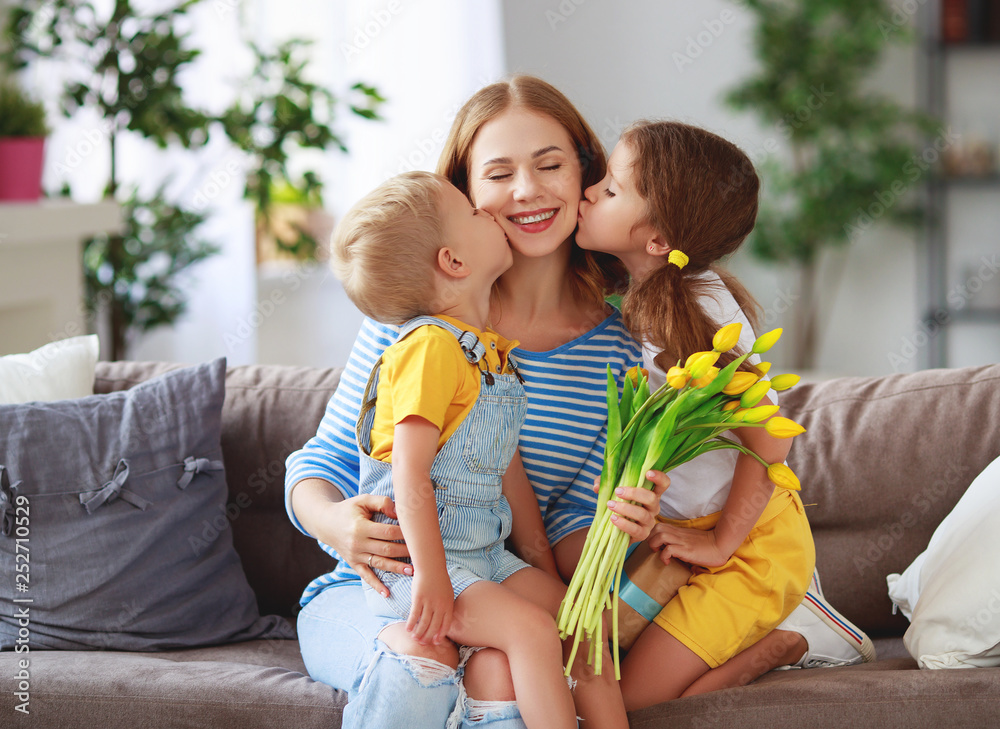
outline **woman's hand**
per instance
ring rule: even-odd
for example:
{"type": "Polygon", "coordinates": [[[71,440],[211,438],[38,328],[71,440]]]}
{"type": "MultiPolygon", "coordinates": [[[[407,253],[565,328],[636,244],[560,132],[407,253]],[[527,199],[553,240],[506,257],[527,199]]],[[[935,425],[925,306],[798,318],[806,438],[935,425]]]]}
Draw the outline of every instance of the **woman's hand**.
{"type": "Polygon", "coordinates": [[[292,508],[303,527],[316,538],[332,547],[373,589],[387,596],[389,591],[378,578],[372,568],[403,574],[413,575],[412,565],[397,560],[409,556],[399,525],[384,524],[372,521],[373,514],[380,513],[396,519],[395,503],[387,497],[365,494],[346,499],[334,485],[321,479],[305,479],[295,485],[292,494],[292,508]]]}
{"type": "MultiPolygon", "coordinates": [[[[659,500],[669,485],[670,480],[665,473],[658,471],[649,471],[646,479],[654,485],[652,489],[629,487],[620,487],[615,490],[615,498],[608,502],[608,508],[613,512],[611,518],[616,527],[630,536],[632,542],[643,541],[648,537],[657,523],[656,518],[659,514],[659,500]]],[[[595,480],[595,492],[599,487],[599,481],[595,480]]]]}

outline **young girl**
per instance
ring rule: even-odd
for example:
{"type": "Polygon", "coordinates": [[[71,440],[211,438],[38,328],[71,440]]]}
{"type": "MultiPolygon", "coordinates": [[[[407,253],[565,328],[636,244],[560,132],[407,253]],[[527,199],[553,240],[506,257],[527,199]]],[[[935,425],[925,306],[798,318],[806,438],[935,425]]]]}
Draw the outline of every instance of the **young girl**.
{"type": "MultiPolygon", "coordinates": [[[[690,353],[711,349],[712,335],[722,326],[738,320],[743,326],[738,351],[747,352],[755,339],[751,324],[756,303],[734,278],[713,266],[738,248],[753,227],[757,211],[758,179],[750,160],[735,145],[702,129],[675,122],[639,122],[626,130],[610,158],[605,179],[585,191],[577,240],[583,248],[613,253],[626,265],[633,279],[622,303],[625,323],[643,346],[651,381],[690,353]]],[[[772,631],[800,604],[809,585],[815,559],[812,535],[799,497],[792,491],[773,487],[757,460],[730,450],[710,452],[669,473],[671,484],[660,500],[661,523],[655,527],[649,541],[665,562],[673,556],[692,565],[692,576],[638,639],[622,663],[622,692],[629,711],[681,696],[704,675],[772,631]]],[[[769,463],[784,461],[791,441],[774,439],[762,429],[747,428],[730,433],[769,463]]],[[[751,369],[761,361],[755,354],[744,367],[751,369]]],[[[718,366],[737,356],[730,352],[718,366]]]]}
{"type": "MultiPolygon", "coordinates": [[[[507,655],[520,711],[528,727],[577,727],[576,709],[562,670],[563,653],[552,614],[564,592],[545,534],[539,509],[517,452],[518,433],[526,411],[525,393],[511,353],[515,345],[487,327],[492,286],[514,260],[503,230],[488,213],[472,207],[465,196],[443,176],[413,171],[387,181],[352,208],[337,229],[332,246],[333,265],[349,296],[368,317],[402,326],[398,341],[386,350],[371,372],[356,429],[361,456],[360,491],[394,499],[399,523],[412,559],[412,576],[375,569],[385,589],[379,592],[366,585],[366,600],[375,614],[388,622],[382,637],[405,629],[420,643],[435,644],[451,639],[460,644],[497,648],[507,655]],[[508,535],[523,556],[539,567],[532,567],[503,547],[508,535]]],[[[617,685],[604,683],[608,704],[622,704],[617,685]]],[[[627,726],[623,710],[617,725],[627,726]]]]}

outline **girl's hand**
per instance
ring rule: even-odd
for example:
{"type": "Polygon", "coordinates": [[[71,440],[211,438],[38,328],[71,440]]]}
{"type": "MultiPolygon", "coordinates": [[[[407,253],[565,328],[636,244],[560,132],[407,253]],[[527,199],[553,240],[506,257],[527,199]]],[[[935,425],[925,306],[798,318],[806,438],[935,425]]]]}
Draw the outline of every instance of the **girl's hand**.
{"type": "MultiPolygon", "coordinates": [[[[648,471],[647,478],[653,485],[652,489],[629,487],[618,487],[615,492],[615,498],[609,501],[608,507],[612,512],[611,520],[616,527],[630,536],[632,542],[643,541],[648,537],[657,523],[656,518],[659,514],[659,500],[669,485],[670,480],[665,473],[658,471],[648,471]]],[[[599,487],[599,481],[595,479],[595,492],[599,487]]]]}
{"type": "Polygon", "coordinates": [[[662,562],[667,565],[671,558],[675,557],[685,562],[706,567],[721,567],[731,558],[732,554],[727,554],[717,545],[715,531],[681,527],[661,523],[656,525],[648,541],[649,545],[655,550],[659,549],[662,562]]]}
{"type": "Polygon", "coordinates": [[[454,593],[446,570],[440,574],[428,575],[419,574],[414,578],[412,594],[412,604],[406,627],[412,638],[421,645],[440,645],[446,638],[452,622],[454,607],[454,593]]]}

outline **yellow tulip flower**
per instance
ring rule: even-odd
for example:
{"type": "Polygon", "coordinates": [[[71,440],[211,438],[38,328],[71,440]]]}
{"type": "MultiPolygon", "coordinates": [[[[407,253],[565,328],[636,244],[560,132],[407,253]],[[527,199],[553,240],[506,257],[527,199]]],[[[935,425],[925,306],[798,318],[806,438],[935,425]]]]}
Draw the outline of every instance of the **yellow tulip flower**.
{"type": "Polygon", "coordinates": [[[737,409],[740,405],[739,400],[732,400],[725,403],[722,408],[723,411],[729,411],[737,409]]]}
{"type": "Polygon", "coordinates": [[[696,379],[692,379],[692,386],[699,389],[704,387],[711,383],[715,379],[719,372],[719,368],[713,366],[708,369],[705,375],[696,379]]]}
{"type": "Polygon", "coordinates": [[[763,361],[756,365],[757,370],[763,375],[766,375],[770,370],[772,366],[772,362],[763,361]]]}
{"type": "Polygon", "coordinates": [[[770,435],[776,438],[790,438],[805,432],[805,428],[790,419],[778,416],[772,418],[765,424],[765,428],[770,435]]]}
{"type": "Polygon", "coordinates": [[[733,376],[729,384],[724,387],[722,391],[725,395],[731,396],[741,394],[758,381],[759,378],[751,372],[743,371],[737,371],[733,376]]]}
{"type": "Polygon", "coordinates": [[[699,362],[703,359],[708,363],[705,367],[710,367],[718,361],[719,357],[719,352],[696,352],[689,357],[683,365],[689,369],[697,362],[699,362]]]}
{"type": "Polygon", "coordinates": [[[752,352],[759,354],[766,352],[778,341],[782,333],[782,328],[777,328],[757,338],[752,348],[752,352]]]}
{"type": "Polygon", "coordinates": [[[704,375],[708,368],[714,365],[720,356],[719,352],[710,351],[712,352],[697,352],[689,356],[686,361],[684,367],[691,371],[692,376],[696,379],[704,375]],[[698,369],[694,369],[697,365],[698,369]]]}
{"type": "Polygon", "coordinates": [[[774,484],[779,487],[797,491],[801,490],[801,486],[798,478],[789,467],[782,463],[776,463],[768,466],[767,473],[769,480],[774,484]]]}
{"type": "Polygon", "coordinates": [[[780,391],[786,390],[797,384],[801,379],[799,375],[788,373],[775,376],[771,380],[773,390],[780,391]]]}
{"type": "Polygon", "coordinates": [[[648,379],[648,370],[634,365],[626,374],[625,377],[631,381],[633,387],[637,387],[640,373],[643,377],[648,379]]]}
{"type": "Polygon", "coordinates": [[[750,409],[746,410],[742,417],[742,421],[748,423],[760,423],[776,414],[779,410],[779,406],[775,405],[768,405],[764,406],[757,406],[750,409]]]}
{"type": "Polygon", "coordinates": [[[713,338],[713,347],[716,352],[723,352],[728,351],[736,346],[740,335],[742,326],[740,322],[734,322],[719,329],[713,338]]]}
{"type": "Polygon", "coordinates": [[[746,390],[743,394],[740,402],[743,407],[752,407],[758,404],[764,397],[770,389],[770,381],[759,381],[746,390]]]}
{"type": "Polygon", "coordinates": [[[674,366],[667,371],[666,380],[670,387],[677,390],[683,389],[687,384],[690,379],[690,374],[685,368],[674,366]]]}

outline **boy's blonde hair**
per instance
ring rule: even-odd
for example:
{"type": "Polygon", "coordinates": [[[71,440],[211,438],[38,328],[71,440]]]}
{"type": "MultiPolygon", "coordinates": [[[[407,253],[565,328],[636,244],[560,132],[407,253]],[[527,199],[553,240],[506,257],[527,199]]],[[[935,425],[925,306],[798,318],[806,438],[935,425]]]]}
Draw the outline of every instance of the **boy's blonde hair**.
{"type": "Polygon", "coordinates": [[[450,184],[443,176],[428,172],[416,171],[399,174],[382,184],[353,206],[338,225],[332,237],[331,265],[349,297],[366,316],[384,323],[401,324],[416,316],[429,313],[435,297],[435,277],[438,250],[444,246],[444,230],[438,206],[443,186],[450,184]]]}

